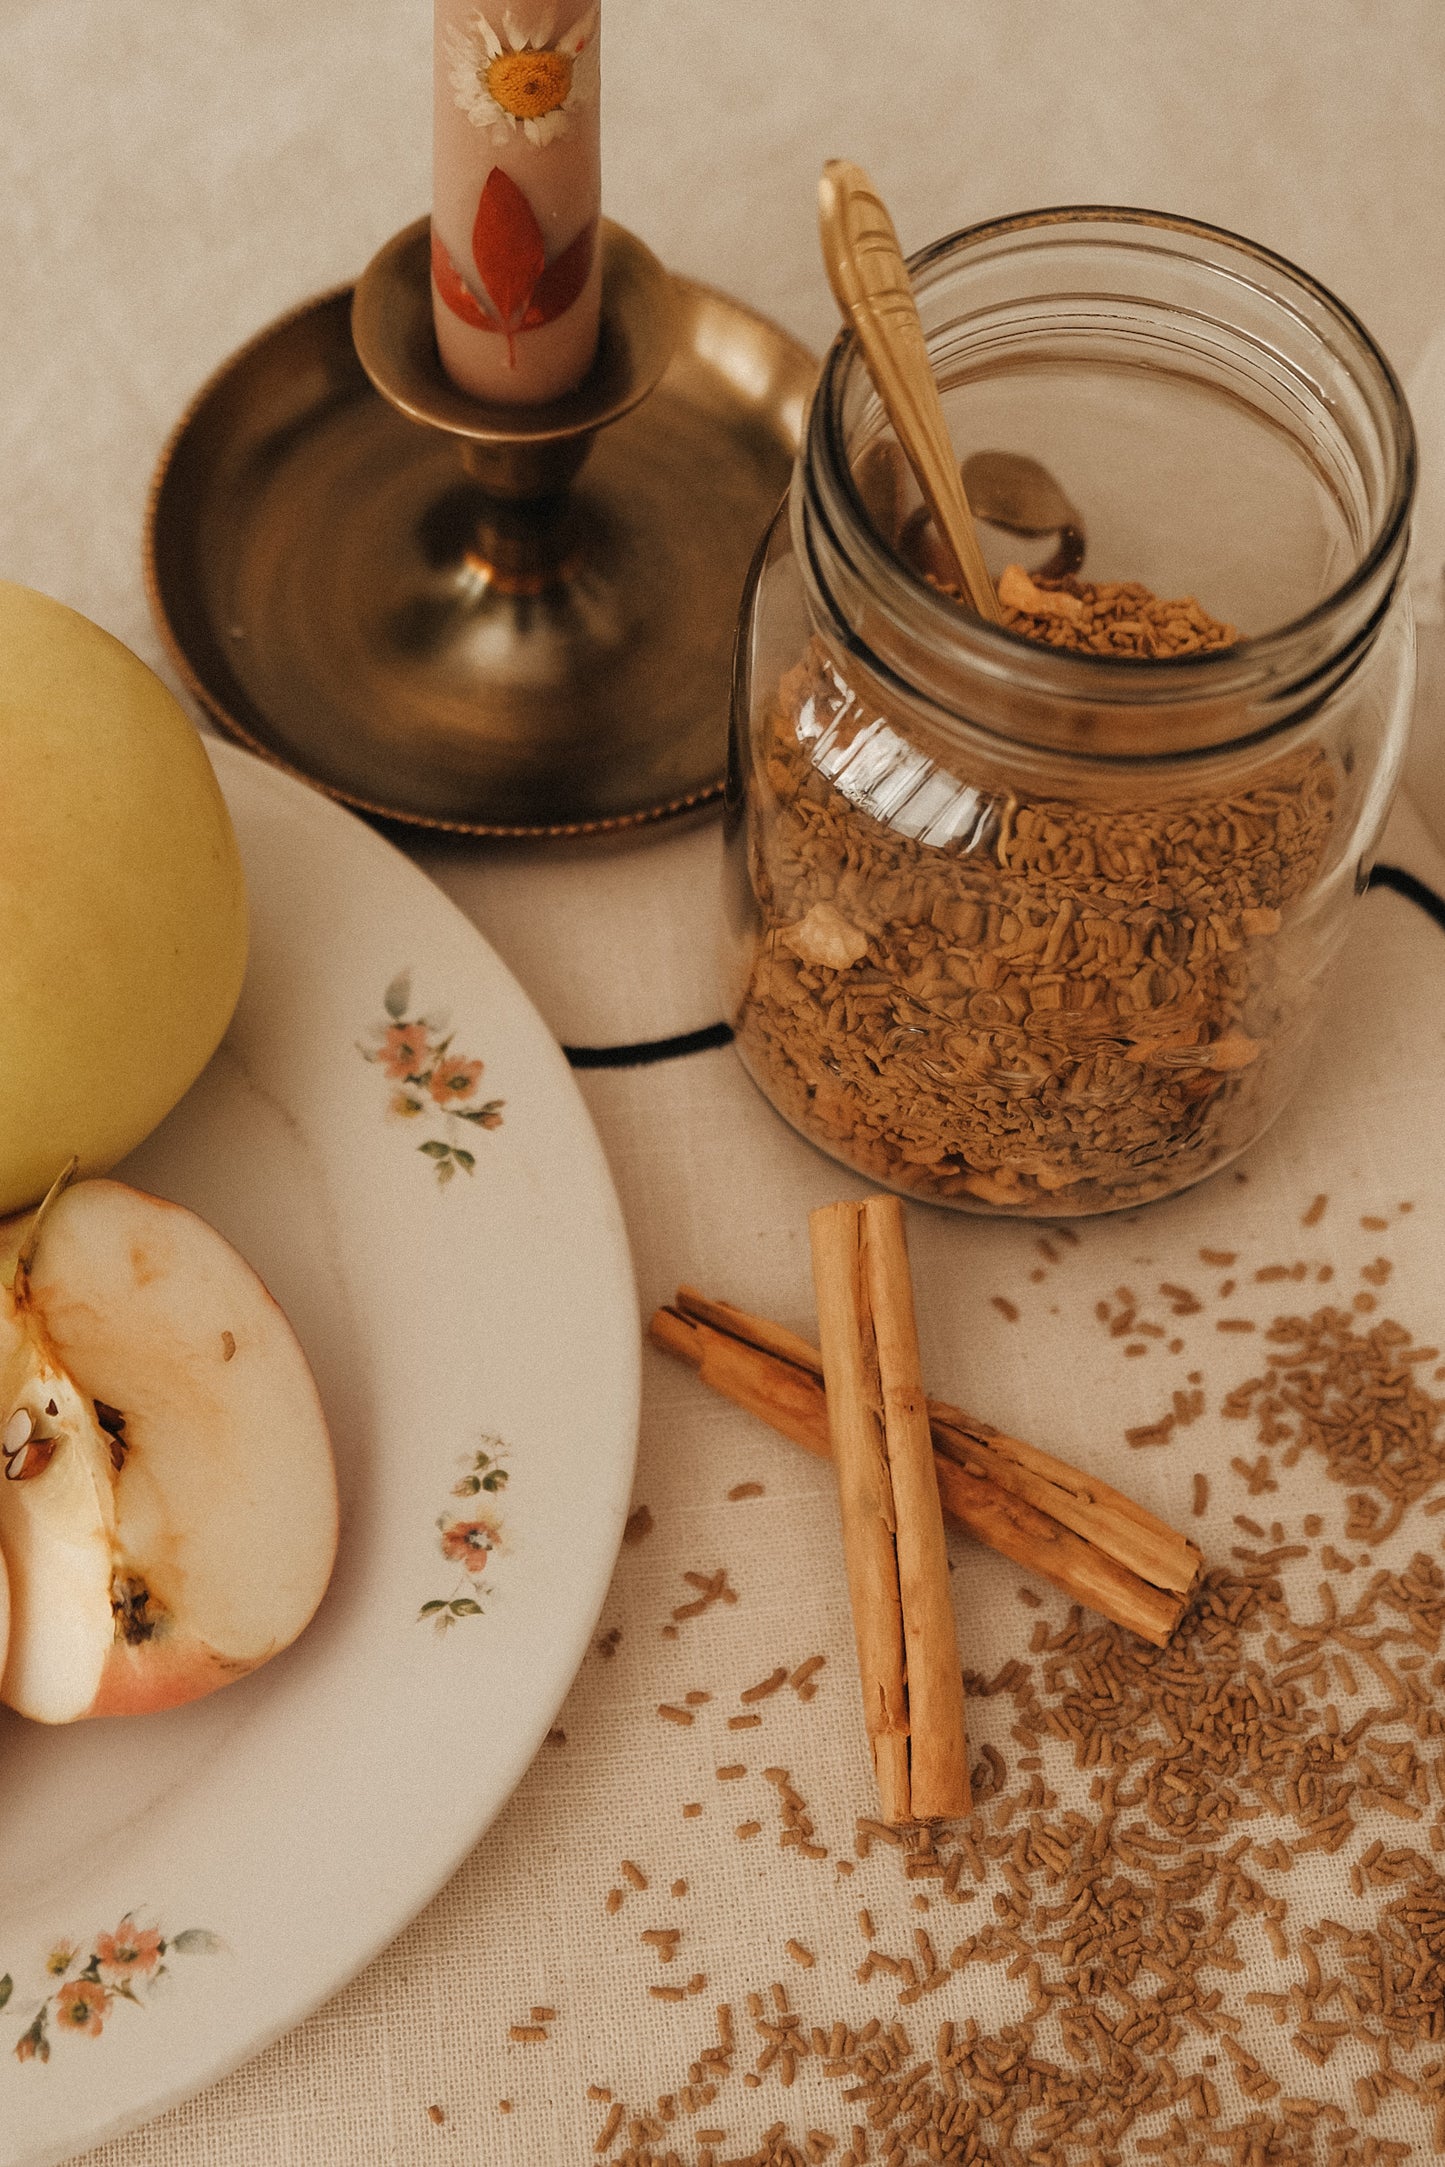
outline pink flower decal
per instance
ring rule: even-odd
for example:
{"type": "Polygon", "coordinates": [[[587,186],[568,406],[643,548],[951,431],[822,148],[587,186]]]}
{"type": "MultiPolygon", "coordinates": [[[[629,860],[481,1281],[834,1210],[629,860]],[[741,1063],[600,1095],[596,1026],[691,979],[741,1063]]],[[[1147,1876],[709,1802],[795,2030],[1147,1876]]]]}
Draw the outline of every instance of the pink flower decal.
{"type": "Polygon", "coordinates": [[[93,2038],[100,2036],[111,1999],[110,1991],[98,1981],[82,1977],[64,1986],[54,1997],[54,2012],[56,2024],[62,2029],[80,2033],[93,2038]]]}
{"type": "Polygon", "coordinates": [[[430,1094],[437,1104],[446,1108],[462,1104],[474,1095],[483,1071],[483,1064],[480,1060],[448,1059],[438,1063],[431,1076],[429,1084],[430,1094]]]}
{"type": "MultiPolygon", "coordinates": [[[[431,1619],[440,1635],[464,1618],[482,1616],[483,1608],[477,1597],[488,1592],[479,1582],[504,1542],[500,1518],[479,1514],[464,1520],[446,1512],[436,1521],[442,1558],[462,1570],[450,1596],[433,1598],[422,1605],[418,1619],[431,1619]]],[[[477,1499],[484,1495],[495,1497],[506,1488],[509,1477],[504,1463],[506,1448],[496,1437],[484,1437],[482,1448],[462,1458],[463,1474],[450,1486],[453,1498],[477,1499]]]]}
{"type": "Polygon", "coordinates": [[[122,1921],[115,1934],[99,1935],[95,1947],[95,1960],[102,1978],[113,1982],[156,1972],[165,1945],[159,1933],[149,1929],[138,1929],[130,1917],[122,1921]]]}
{"type": "Polygon", "coordinates": [[[467,1522],[455,1522],[442,1531],[441,1546],[443,1555],[453,1562],[462,1564],[469,1573],[480,1576],[499,1540],[499,1531],[493,1523],[478,1520],[467,1522]]]}
{"type": "MultiPolygon", "coordinates": [[[[143,2010],[147,2004],[146,1989],[167,1974],[167,1955],[216,1954],[224,1944],[207,1929],[188,1929],[167,1938],[158,1929],[138,1926],[133,1914],[127,1914],[113,1932],[98,1935],[82,1959],[83,1944],[66,1939],[55,1943],[44,1960],[45,1998],[28,2010],[29,2022],[12,2050],[18,2062],[49,2063],[53,2035],[95,2039],[101,2035],[107,2020],[123,2001],[143,2010]]],[[[0,1976],[0,2012],[9,2006],[15,1983],[7,1972],[0,1976]]]]}
{"type": "Polygon", "coordinates": [[[455,1049],[444,1018],[411,1015],[411,975],[403,971],[387,989],[384,999],[386,1017],[373,1031],[371,1044],[358,1047],[365,1059],[378,1065],[395,1088],[387,1095],[390,1114],[405,1122],[426,1116],[425,1126],[434,1130],[440,1123],[442,1134],[430,1133],[415,1148],[433,1163],[439,1185],[446,1186],[459,1170],[473,1175],[477,1156],[466,1141],[467,1125],[489,1131],[502,1126],[504,1100],[479,1100],[479,1089],[485,1063],[455,1049]]]}
{"type": "Polygon", "coordinates": [[[428,1034],[420,1023],[402,1026],[393,1025],[385,1030],[378,1058],[387,1076],[394,1081],[404,1080],[426,1067],[429,1050],[428,1034]]]}

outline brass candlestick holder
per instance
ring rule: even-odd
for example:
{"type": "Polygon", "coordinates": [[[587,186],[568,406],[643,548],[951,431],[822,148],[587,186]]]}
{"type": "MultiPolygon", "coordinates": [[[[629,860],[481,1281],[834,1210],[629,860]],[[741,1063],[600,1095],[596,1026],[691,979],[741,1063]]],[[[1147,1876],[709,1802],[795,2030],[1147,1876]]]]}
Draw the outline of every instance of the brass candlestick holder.
{"type": "Polygon", "coordinates": [[[157,619],[187,685],[226,732],[368,813],[473,835],[556,836],[621,830],[705,806],[722,789],[732,640],[746,567],[786,485],[816,367],[810,355],[778,328],[726,296],[668,273],[634,236],[604,220],[602,329],[595,366],[575,393],[541,407],[507,408],[472,400],[443,374],[432,329],[427,219],[394,236],[352,288],[319,297],[266,330],[213,377],[182,421],[158,468],[147,526],[147,576],[157,619]]]}

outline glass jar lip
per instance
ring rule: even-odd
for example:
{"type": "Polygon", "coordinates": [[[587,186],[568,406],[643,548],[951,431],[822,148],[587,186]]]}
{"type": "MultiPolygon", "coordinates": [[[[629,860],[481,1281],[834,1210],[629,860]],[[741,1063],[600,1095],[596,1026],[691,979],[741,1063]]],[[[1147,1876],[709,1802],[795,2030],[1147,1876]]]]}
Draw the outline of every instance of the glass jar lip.
{"type": "MultiPolygon", "coordinates": [[[[906,259],[915,289],[930,270],[969,247],[1054,227],[1119,224],[1222,244],[1283,278],[1322,309],[1351,340],[1385,412],[1396,462],[1389,499],[1364,551],[1348,575],[1306,612],[1266,632],[1243,638],[1227,649],[1170,658],[1119,657],[1051,647],[976,617],[909,571],[876,533],[854,478],[842,432],[842,400],[856,370],[865,367],[855,332],[841,329],[823,360],[813,408],[831,467],[841,484],[855,533],[849,537],[883,580],[902,581],[922,625],[969,650],[969,660],[992,676],[1018,678],[1021,665],[1040,694],[1072,694],[1120,707],[1234,699],[1291,678],[1314,638],[1364,596],[1396,553],[1402,558],[1417,476],[1418,458],[1414,428],[1402,386],[1389,361],[1363,323],[1328,287],[1282,255],[1225,227],[1137,206],[1063,205],[1045,207],[973,224],[940,237],[906,259]]],[[[1382,612],[1368,611],[1372,628],[1382,612]]]]}

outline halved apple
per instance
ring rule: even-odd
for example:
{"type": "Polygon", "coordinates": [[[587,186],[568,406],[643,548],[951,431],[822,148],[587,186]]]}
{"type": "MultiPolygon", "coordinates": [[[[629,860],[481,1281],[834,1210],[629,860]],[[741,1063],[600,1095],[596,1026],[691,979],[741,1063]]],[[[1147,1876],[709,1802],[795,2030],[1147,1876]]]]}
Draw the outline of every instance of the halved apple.
{"type": "Polygon", "coordinates": [[[337,1498],[329,1438],[315,1383],[293,1329],[259,1278],[217,1231],[189,1211],[110,1180],[90,1180],[53,1194],[32,1222],[11,1222],[12,1286],[0,1288],[0,1545],[9,1573],[11,1617],[0,1698],[23,1714],[50,1723],[178,1706],[248,1673],[294,1640],[312,1616],[330,1579],[337,1538],[337,1498]]]}

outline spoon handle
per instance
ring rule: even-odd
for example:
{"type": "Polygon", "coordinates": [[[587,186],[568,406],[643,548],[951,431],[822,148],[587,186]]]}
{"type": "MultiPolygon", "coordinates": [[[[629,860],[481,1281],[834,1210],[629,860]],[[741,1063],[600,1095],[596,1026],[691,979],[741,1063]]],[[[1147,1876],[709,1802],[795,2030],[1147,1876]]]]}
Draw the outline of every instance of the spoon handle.
{"type": "Polygon", "coordinates": [[[818,192],[821,246],[832,289],[845,319],[856,331],[872,378],[943,539],[955,559],[964,592],[977,615],[991,622],[1001,622],[998,603],[979,543],[928,356],[926,344],[894,226],[868,174],[854,163],[836,160],[825,165],[818,192]]]}

